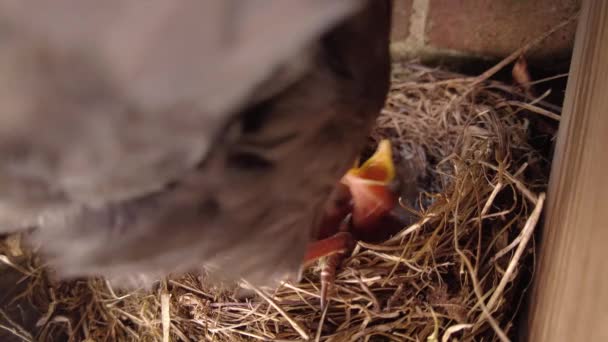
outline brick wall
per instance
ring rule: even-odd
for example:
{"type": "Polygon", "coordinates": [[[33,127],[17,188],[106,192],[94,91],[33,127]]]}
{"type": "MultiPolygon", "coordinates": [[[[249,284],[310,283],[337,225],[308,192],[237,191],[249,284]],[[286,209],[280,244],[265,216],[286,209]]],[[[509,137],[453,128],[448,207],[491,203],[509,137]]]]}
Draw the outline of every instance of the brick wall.
{"type": "MultiPolygon", "coordinates": [[[[400,58],[420,57],[424,59],[449,56],[462,57],[481,57],[498,58],[503,57],[522,46],[524,42],[541,34],[576,13],[580,5],[580,0],[394,0],[392,43],[391,49],[395,57],[400,58]]],[[[570,55],[573,44],[576,25],[572,24],[549,38],[526,55],[530,60],[535,62],[566,58],[570,55]]]]}

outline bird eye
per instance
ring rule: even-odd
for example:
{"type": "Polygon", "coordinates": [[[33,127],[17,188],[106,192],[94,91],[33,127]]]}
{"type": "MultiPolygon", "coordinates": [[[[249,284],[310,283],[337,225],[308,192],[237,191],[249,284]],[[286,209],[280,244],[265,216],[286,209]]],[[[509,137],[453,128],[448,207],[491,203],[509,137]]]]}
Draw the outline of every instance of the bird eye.
{"type": "Polygon", "coordinates": [[[262,156],[261,155],[250,152],[237,151],[229,154],[227,158],[227,167],[242,170],[250,170],[252,171],[267,170],[273,167],[273,163],[262,156]]]}
{"type": "Polygon", "coordinates": [[[269,114],[272,110],[274,103],[273,98],[263,101],[252,106],[243,111],[241,116],[242,132],[245,134],[258,132],[261,129],[269,114]]]}

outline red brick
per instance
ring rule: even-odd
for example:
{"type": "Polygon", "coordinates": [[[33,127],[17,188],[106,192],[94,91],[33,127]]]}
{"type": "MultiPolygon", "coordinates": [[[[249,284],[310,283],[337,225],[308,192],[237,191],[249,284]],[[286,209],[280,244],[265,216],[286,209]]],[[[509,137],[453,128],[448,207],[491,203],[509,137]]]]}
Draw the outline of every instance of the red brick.
{"type": "Polygon", "coordinates": [[[392,20],[392,24],[391,41],[401,41],[406,39],[409,34],[410,21],[410,17],[412,10],[412,4],[413,0],[394,0],[392,20]]]}
{"type": "MultiPolygon", "coordinates": [[[[427,41],[431,46],[487,56],[502,57],[509,54],[521,46],[527,41],[538,36],[574,14],[580,6],[580,0],[431,0],[429,14],[427,18],[426,31],[427,41]]],[[[573,45],[576,24],[573,24],[550,37],[528,54],[529,58],[538,59],[562,56],[569,53],[573,45]]]]}

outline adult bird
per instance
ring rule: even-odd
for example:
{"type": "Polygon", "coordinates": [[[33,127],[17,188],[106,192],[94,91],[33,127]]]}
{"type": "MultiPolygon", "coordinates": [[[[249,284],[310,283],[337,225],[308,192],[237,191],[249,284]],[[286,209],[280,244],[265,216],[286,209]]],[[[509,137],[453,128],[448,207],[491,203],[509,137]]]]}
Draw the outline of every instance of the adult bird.
{"type": "Polygon", "coordinates": [[[383,0],[358,1],[292,0],[172,0],[87,2],[79,0],[33,1],[0,0],[0,231],[30,230],[31,240],[61,276],[104,275],[123,282],[138,273],[152,280],[167,274],[204,268],[221,276],[245,277],[258,285],[297,271],[329,194],[360,151],[387,95],[390,69],[389,44],[391,2],[383,0]]]}

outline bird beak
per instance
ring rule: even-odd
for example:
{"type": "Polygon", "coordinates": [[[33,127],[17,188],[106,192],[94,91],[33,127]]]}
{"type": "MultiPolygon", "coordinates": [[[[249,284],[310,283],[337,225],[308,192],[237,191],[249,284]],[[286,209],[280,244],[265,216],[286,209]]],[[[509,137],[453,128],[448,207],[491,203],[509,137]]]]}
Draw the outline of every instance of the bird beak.
{"type": "Polygon", "coordinates": [[[378,146],[374,154],[366,161],[361,166],[350,169],[342,179],[342,183],[349,187],[353,201],[353,223],[355,227],[363,228],[372,224],[392,210],[396,202],[396,197],[391,191],[389,186],[395,177],[395,167],[392,158],[391,145],[389,140],[382,140],[378,146]]]}

